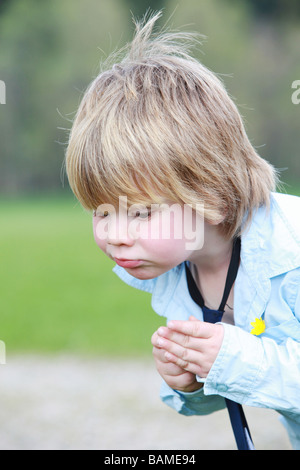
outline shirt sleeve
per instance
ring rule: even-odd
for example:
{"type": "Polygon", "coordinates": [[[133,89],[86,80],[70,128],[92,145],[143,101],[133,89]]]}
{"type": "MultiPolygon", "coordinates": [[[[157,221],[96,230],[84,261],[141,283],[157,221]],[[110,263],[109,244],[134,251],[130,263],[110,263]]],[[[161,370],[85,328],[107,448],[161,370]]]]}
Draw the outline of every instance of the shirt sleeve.
{"type": "Polygon", "coordinates": [[[275,409],[285,415],[291,415],[300,422],[300,287],[297,279],[289,296],[285,295],[286,305],[290,312],[289,317],[280,327],[285,330],[285,337],[275,337],[265,335],[255,336],[239,327],[223,323],[224,331],[224,339],[218,355],[208,375],[204,381],[204,388],[192,393],[183,393],[172,389],[164,383],[161,390],[161,397],[164,402],[180,413],[187,415],[197,414],[198,415],[207,414],[225,407],[224,397],[245,405],[275,409]]]}
{"type": "Polygon", "coordinates": [[[284,343],[279,344],[272,338],[254,336],[238,327],[224,324],[225,333],[221,349],[206,379],[203,391],[205,395],[212,395],[217,394],[242,404],[275,409],[279,411],[300,414],[300,343],[289,337],[284,343]]]}
{"type": "Polygon", "coordinates": [[[187,416],[194,415],[204,415],[209,414],[215,411],[220,410],[226,407],[224,398],[218,395],[205,396],[203,388],[196,391],[187,393],[174,390],[167,385],[165,381],[162,382],[160,397],[164,403],[174,409],[179,413],[187,416]]]}

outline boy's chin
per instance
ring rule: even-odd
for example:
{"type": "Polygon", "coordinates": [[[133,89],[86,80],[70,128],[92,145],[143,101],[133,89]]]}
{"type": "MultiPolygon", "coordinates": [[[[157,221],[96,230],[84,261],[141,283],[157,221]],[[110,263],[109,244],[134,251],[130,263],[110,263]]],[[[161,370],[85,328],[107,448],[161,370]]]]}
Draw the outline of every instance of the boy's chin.
{"type": "Polygon", "coordinates": [[[149,280],[153,279],[157,277],[165,272],[164,270],[155,270],[144,268],[136,268],[132,269],[126,268],[125,270],[132,276],[140,280],[149,280]]]}
{"type": "Polygon", "coordinates": [[[137,279],[142,280],[150,280],[155,278],[160,274],[156,274],[142,273],[133,272],[133,270],[126,269],[126,270],[129,274],[137,279]]]}

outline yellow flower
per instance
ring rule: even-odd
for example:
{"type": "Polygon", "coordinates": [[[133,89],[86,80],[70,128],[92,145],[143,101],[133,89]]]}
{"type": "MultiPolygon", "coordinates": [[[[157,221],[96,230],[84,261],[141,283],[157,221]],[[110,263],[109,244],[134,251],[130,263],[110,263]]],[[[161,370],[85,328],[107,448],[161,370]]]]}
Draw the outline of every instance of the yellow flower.
{"type": "Polygon", "coordinates": [[[250,333],[257,336],[261,334],[265,331],[265,321],[260,318],[255,318],[255,321],[250,323],[253,328],[250,333]]]}

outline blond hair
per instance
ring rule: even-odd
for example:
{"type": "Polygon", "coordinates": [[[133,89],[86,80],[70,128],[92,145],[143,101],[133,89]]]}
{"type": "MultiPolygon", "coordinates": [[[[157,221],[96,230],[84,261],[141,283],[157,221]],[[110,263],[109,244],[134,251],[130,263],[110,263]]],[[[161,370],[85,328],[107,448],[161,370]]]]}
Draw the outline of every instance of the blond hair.
{"type": "Polygon", "coordinates": [[[94,209],[102,203],[117,203],[119,196],[126,195],[130,203],[152,204],[167,200],[195,206],[200,202],[204,205],[204,217],[208,222],[217,223],[224,219],[220,226],[224,235],[229,238],[239,233],[243,219],[249,220],[254,210],[262,205],[269,205],[270,191],[276,188],[276,174],[274,168],[257,154],[246,134],[240,114],[217,76],[189,55],[189,49],[196,39],[194,34],[163,31],[159,34],[153,34],[154,24],[160,16],[159,12],[136,24],[136,33],[123,58],[113,65],[103,70],[89,86],[80,105],[71,130],[66,155],[66,168],[71,188],[85,209],[94,209]]]}

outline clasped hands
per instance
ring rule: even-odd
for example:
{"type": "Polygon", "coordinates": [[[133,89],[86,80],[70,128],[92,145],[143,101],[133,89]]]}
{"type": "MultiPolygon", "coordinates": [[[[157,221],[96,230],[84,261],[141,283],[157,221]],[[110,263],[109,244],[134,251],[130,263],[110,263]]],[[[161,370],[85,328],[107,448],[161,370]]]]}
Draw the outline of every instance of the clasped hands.
{"type": "Polygon", "coordinates": [[[169,322],[167,327],[160,327],[153,335],[151,340],[153,347],[153,353],[157,369],[161,376],[170,387],[176,390],[186,392],[191,392],[201,388],[203,384],[196,381],[196,375],[205,378],[208,374],[218,354],[221,347],[224,335],[224,327],[220,324],[213,324],[197,320],[195,317],[191,316],[188,321],[181,321],[173,320],[169,322]]]}

